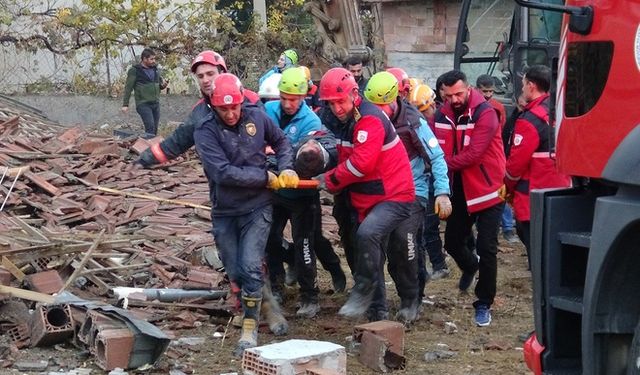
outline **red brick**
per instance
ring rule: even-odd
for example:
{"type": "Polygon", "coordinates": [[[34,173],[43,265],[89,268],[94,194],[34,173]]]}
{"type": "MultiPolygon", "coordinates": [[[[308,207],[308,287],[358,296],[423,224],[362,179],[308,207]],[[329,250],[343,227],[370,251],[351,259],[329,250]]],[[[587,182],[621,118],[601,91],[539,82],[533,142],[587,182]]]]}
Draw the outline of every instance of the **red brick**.
{"type": "Polygon", "coordinates": [[[106,329],[99,332],[96,339],[94,351],[96,359],[96,363],[103,369],[107,371],[113,370],[117,367],[124,369],[128,368],[132,350],[133,350],[134,338],[133,333],[128,329],[106,329]]]}
{"type": "Polygon", "coordinates": [[[48,294],[58,293],[63,286],[63,281],[59,274],[56,270],[50,270],[27,275],[25,279],[29,285],[31,290],[38,292],[48,294]]]}
{"type": "Polygon", "coordinates": [[[69,305],[41,305],[36,308],[32,318],[31,331],[31,346],[48,346],[62,342],[73,335],[74,328],[69,305]]]}
{"type": "Polygon", "coordinates": [[[389,343],[389,350],[401,356],[404,354],[404,327],[402,323],[384,320],[375,322],[363,324],[354,327],[354,332],[353,336],[355,342],[361,342],[361,339],[363,332],[367,331],[385,338],[389,343]]]}

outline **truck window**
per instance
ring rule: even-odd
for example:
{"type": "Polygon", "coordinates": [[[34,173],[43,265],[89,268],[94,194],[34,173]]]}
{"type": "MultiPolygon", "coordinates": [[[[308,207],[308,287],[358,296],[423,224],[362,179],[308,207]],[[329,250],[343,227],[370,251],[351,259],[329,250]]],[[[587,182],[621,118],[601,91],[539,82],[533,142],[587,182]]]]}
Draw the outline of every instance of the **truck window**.
{"type": "Polygon", "coordinates": [[[601,96],[607,81],[613,55],[613,42],[609,41],[600,41],[596,42],[575,42],[568,45],[567,58],[566,86],[565,105],[565,115],[568,117],[577,117],[585,114],[593,108],[601,96]]]}

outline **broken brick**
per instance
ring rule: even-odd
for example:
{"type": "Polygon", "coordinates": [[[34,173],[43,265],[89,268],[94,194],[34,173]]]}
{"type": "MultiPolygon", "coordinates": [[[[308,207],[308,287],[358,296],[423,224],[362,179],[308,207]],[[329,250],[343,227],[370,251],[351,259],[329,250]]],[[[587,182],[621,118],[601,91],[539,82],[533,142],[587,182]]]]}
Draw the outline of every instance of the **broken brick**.
{"type": "Polygon", "coordinates": [[[62,288],[64,284],[62,279],[59,274],[56,270],[50,270],[27,275],[25,278],[31,290],[42,293],[49,294],[58,293],[62,288]]]}

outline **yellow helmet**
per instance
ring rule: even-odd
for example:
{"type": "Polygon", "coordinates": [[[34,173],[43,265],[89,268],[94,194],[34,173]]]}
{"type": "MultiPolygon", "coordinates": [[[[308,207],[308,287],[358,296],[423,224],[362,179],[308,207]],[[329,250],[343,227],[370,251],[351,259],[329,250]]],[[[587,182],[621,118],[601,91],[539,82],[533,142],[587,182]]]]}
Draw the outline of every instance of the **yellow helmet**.
{"type": "Polygon", "coordinates": [[[424,82],[422,79],[413,77],[408,79],[410,80],[409,81],[410,91],[414,91],[412,90],[417,86],[421,84],[424,84],[424,82]]]}
{"type": "Polygon", "coordinates": [[[408,97],[410,103],[417,107],[420,112],[424,111],[428,109],[435,104],[435,92],[426,84],[419,84],[411,91],[408,97]]]}
{"type": "Polygon", "coordinates": [[[311,75],[309,67],[303,66],[302,65],[298,67],[303,70],[304,73],[307,80],[308,81],[312,80],[311,79],[311,75]]]}
{"type": "Polygon", "coordinates": [[[367,100],[375,104],[389,104],[395,101],[398,94],[398,81],[394,75],[386,71],[382,71],[373,75],[369,80],[364,91],[364,95],[367,100]]]}

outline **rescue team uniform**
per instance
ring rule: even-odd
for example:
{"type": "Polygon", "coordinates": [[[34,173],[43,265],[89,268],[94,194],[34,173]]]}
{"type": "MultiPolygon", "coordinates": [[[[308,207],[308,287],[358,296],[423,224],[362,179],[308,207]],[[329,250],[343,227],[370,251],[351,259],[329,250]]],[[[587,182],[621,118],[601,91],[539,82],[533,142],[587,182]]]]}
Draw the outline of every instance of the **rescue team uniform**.
{"type": "Polygon", "coordinates": [[[453,210],[451,215],[448,219],[445,234],[445,248],[463,272],[463,276],[472,277],[479,269],[479,279],[474,291],[478,299],[474,304],[477,309],[480,304],[488,307],[492,304],[496,293],[497,259],[497,235],[504,202],[498,193],[502,186],[505,173],[505,158],[496,111],[489,105],[478,91],[471,88],[468,99],[468,106],[463,114],[456,115],[448,101],[436,112],[435,121],[436,135],[443,150],[453,182],[452,202],[453,210]],[[477,236],[476,249],[479,260],[466,245],[467,239],[471,234],[471,228],[475,222],[477,227],[477,236]]]}
{"type": "MultiPolygon", "coordinates": [[[[211,108],[208,96],[199,100],[194,106],[186,121],[175,129],[173,133],[166,139],[159,143],[153,145],[147,149],[142,153],[137,161],[145,168],[158,164],[164,163],[181,155],[191,148],[195,144],[193,135],[195,126],[213,118],[213,111],[211,108]]],[[[243,103],[243,107],[261,107],[262,105],[257,94],[244,88],[243,93],[245,98],[243,103]]]]}
{"type": "MultiPolygon", "coordinates": [[[[344,125],[331,113],[325,115],[334,118],[327,123],[332,126],[337,140],[338,166],[325,174],[326,188],[331,192],[341,192],[348,194],[349,202],[357,214],[357,228],[355,232],[355,245],[356,253],[354,257],[354,293],[364,296],[374,293],[380,281],[378,275],[384,263],[383,259],[387,254],[387,247],[389,235],[410,216],[415,200],[415,189],[408,157],[403,145],[387,116],[375,105],[357,98],[355,103],[354,114],[344,125]]],[[[408,290],[417,287],[400,280],[399,288],[408,290]]],[[[395,254],[388,254],[390,259],[397,258],[395,254]]]]}
{"type": "Polygon", "coordinates": [[[229,279],[237,283],[241,289],[243,297],[260,298],[263,281],[262,265],[266,243],[272,220],[272,192],[266,188],[268,180],[266,162],[265,147],[270,144],[276,152],[277,158],[278,170],[293,169],[293,155],[288,139],[263,111],[257,108],[244,107],[237,125],[233,127],[227,126],[213,111],[211,118],[196,124],[193,135],[205,174],[209,182],[214,238],[229,279]]]}
{"type": "MultiPolygon", "coordinates": [[[[274,292],[279,292],[284,280],[284,270],[282,264],[286,255],[282,247],[283,239],[283,232],[287,222],[291,221],[293,244],[294,249],[293,254],[297,278],[300,288],[300,302],[305,303],[318,303],[318,288],[316,280],[317,273],[316,260],[316,251],[320,252],[325,264],[333,274],[340,271],[339,260],[330,243],[321,233],[321,208],[319,191],[315,189],[282,189],[274,193],[274,202],[273,223],[266,249],[268,267],[274,292]]],[[[284,113],[279,100],[265,103],[265,112],[280,128],[284,132],[291,144],[297,144],[307,136],[323,129],[320,119],[309,107],[306,103],[302,102],[295,115],[289,116],[284,113]]]]}
{"type": "Polygon", "coordinates": [[[505,181],[508,191],[513,192],[513,206],[516,218],[518,234],[529,252],[530,190],[537,189],[559,187],[568,187],[571,183],[570,177],[558,172],[551,151],[551,143],[552,129],[549,124],[549,94],[545,94],[527,104],[515,123],[515,127],[510,143],[510,153],[506,166],[506,174],[505,181]]]}
{"type": "MultiPolygon", "coordinates": [[[[414,238],[410,241],[391,237],[390,247],[406,247],[406,249],[400,248],[396,251],[405,254],[409,257],[411,270],[416,269],[417,280],[411,280],[416,286],[417,293],[415,297],[421,300],[423,296],[428,273],[426,267],[426,246],[431,246],[437,239],[428,237],[425,227],[426,221],[433,218],[434,225],[439,225],[440,219],[434,212],[434,204],[435,196],[450,194],[449,180],[443,151],[427,122],[416,107],[397,98],[398,110],[396,114],[391,120],[398,134],[402,141],[410,160],[417,201],[416,209],[409,221],[411,225],[406,233],[400,232],[401,236],[410,234],[414,238]],[[431,184],[431,176],[435,177],[431,184]],[[412,264],[415,256],[416,263],[412,264]]],[[[406,272],[403,268],[399,268],[396,273],[402,278],[406,272]]],[[[439,233],[437,229],[434,233],[430,231],[429,235],[439,238],[439,233]]],[[[398,290],[398,294],[402,297],[404,292],[398,290]]],[[[440,257],[444,263],[444,256],[440,253],[440,257]]],[[[394,273],[390,271],[390,275],[395,279],[394,273]]],[[[437,251],[441,252],[441,246],[437,251]]]]}

